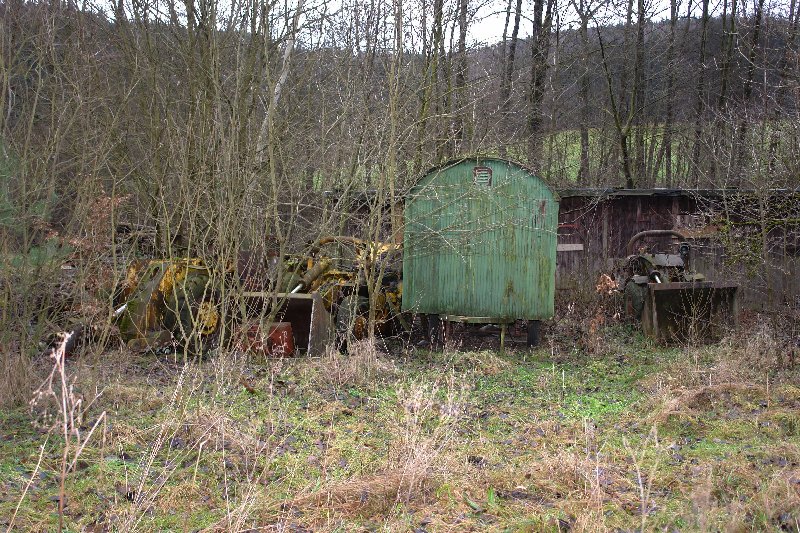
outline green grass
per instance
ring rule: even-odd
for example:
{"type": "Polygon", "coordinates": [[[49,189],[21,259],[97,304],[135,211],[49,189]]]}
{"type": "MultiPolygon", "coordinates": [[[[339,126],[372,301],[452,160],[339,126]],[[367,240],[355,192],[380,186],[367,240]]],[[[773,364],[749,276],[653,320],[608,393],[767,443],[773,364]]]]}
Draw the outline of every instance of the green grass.
{"type": "MultiPolygon", "coordinates": [[[[76,471],[67,475],[65,522],[71,532],[99,523],[115,529],[181,531],[211,528],[230,529],[273,525],[331,531],[376,530],[427,530],[553,531],[568,526],[578,530],[632,530],[642,526],[642,501],[636,466],[646,485],[644,528],[689,531],[730,527],[776,531],[798,517],[800,447],[796,372],[771,388],[713,392],[662,417],[663,403],[686,389],[701,388],[694,356],[680,350],[659,348],[623,328],[607,329],[608,348],[603,355],[589,355],[567,345],[555,355],[549,351],[438,353],[415,351],[381,357],[384,366],[371,382],[336,383],[324,361],[301,358],[243,368],[257,394],[251,394],[238,384],[238,372],[210,361],[189,369],[173,402],[179,369],[152,374],[144,364],[118,359],[73,362],[82,391],[107,387],[86,415],[82,435],[104,409],[109,421],[87,444],[76,471]],[[680,383],[654,391],[654,383],[680,383]]],[[[46,434],[32,427],[27,409],[0,411],[0,518],[0,528],[6,526],[33,471],[46,434]]],[[[52,531],[56,526],[61,439],[53,434],[14,524],[21,530],[52,531]]],[[[713,347],[700,358],[710,373],[719,361],[713,347]]]]}

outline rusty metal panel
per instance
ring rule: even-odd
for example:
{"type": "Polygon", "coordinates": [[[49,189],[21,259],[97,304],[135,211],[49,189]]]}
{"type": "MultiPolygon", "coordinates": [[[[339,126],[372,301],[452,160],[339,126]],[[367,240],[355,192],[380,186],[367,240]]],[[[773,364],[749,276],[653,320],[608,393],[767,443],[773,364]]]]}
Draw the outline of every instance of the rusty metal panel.
{"type": "Polygon", "coordinates": [[[403,278],[404,283],[403,310],[423,313],[519,319],[540,319],[552,316],[555,279],[558,202],[556,195],[542,180],[520,165],[497,158],[471,158],[451,162],[428,172],[410,192],[405,207],[403,278]]]}
{"type": "Polygon", "coordinates": [[[738,325],[738,285],[721,282],[673,282],[671,283],[648,283],[642,317],[643,332],[649,337],[665,343],[702,342],[716,341],[738,325]]]}
{"type": "MultiPolygon", "coordinates": [[[[268,305],[274,298],[277,303],[277,307],[270,310],[269,314],[273,316],[274,321],[291,323],[295,346],[311,356],[320,356],[324,354],[326,347],[333,341],[334,335],[333,322],[330,314],[325,308],[322,297],[318,292],[294,294],[290,293],[244,292],[244,298],[261,302],[259,306],[268,305]]],[[[252,310],[260,307],[251,306],[252,310]]]]}

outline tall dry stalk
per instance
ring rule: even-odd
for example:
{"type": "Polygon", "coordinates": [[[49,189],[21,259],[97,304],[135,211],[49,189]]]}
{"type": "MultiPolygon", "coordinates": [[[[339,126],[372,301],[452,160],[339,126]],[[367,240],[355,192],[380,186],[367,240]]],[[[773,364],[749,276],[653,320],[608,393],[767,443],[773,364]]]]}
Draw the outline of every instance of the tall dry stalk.
{"type": "Polygon", "coordinates": [[[59,532],[64,529],[65,485],[67,474],[74,469],[81,454],[97,428],[105,420],[106,410],[99,415],[89,431],[83,436],[80,429],[89,408],[101,393],[84,406],[84,397],[76,391],[74,378],[68,374],[66,367],[66,347],[74,333],[70,332],[62,334],[62,338],[50,355],[53,365],[50,373],[35,392],[30,402],[30,407],[33,413],[38,415],[39,421],[52,432],[57,431],[63,439],[59,484],[58,513],[59,519],[58,524],[59,532]]]}

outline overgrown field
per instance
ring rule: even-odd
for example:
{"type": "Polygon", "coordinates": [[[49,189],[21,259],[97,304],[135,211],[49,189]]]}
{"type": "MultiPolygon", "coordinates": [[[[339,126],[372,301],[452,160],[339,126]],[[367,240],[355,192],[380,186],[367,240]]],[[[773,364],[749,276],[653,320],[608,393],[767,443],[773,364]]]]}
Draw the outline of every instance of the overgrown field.
{"type": "MultiPolygon", "coordinates": [[[[564,338],[536,350],[430,352],[407,347],[352,346],[350,354],[256,362],[234,354],[184,366],[165,356],[141,356],[118,350],[97,358],[75,358],[66,367],[75,380],[72,400],[81,437],[71,436],[63,494],[63,524],[68,531],[471,531],[563,531],[640,530],[693,531],[797,531],[800,527],[800,369],[758,330],[705,348],[662,348],[651,344],[629,328],[618,326],[602,330],[602,346],[564,338]]],[[[46,394],[31,406],[0,413],[0,530],[51,531],[58,529],[64,435],[47,429],[47,413],[61,416],[46,394]]]]}

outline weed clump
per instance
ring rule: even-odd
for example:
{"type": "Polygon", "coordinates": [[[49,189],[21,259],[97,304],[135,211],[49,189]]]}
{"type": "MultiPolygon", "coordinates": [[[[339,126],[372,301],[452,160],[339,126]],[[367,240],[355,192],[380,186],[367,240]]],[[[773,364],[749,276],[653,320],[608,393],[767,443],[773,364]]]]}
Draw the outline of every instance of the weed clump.
{"type": "Polygon", "coordinates": [[[718,361],[718,381],[763,381],[766,373],[777,379],[788,376],[800,367],[797,360],[800,347],[800,331],[796,331],[797,325],[792,323],[786,324],[783,317],[773,317],[759,316],[750,328],[744,329],[721,344],[716,354],[718,361]]]}
{"type": "Polygon", "coordinates": [[[23,405],[29,400],[33,390],[34,374],[34,366],[30,357],[12,348],[4,347],[0,349],[3,354],[0,358],[0,408],[6,408],[23,405]]]}
{"type": "Polygon", "coordinates": [[[451,469],[450,459],[445,452],[452,445],[463,410],[463,390],[455,385],[455,379],[451,376],[446,383],[421,381],[409,381],[398,386],[391,411],[395,415],[385,422],[391,439],[387,442],[384,466],[376,472],[362,474],[346,480],[334,481],[321,490],[310,494],[302,494],[289,501],[285,507],[296,509],[313,522],[330,519],[330,511],[341,517],[358,518],[385,517],[399,505],[418,506],[428,503],[451,469]],[[314,521],[314,509],[325,514],[314,521]]]}
{"type": "Polygon", "coordinates": [[[396,371],[396,366],[380,353],[374,340],[366,339],[349,343],[348,344],[346,353],[342,353],[333,346],[329,347],[316,367],[319,377],[333,387],[342,388],[349,386],[364,387],[373,385],[377,381],[389,377],[396,371]]]}

